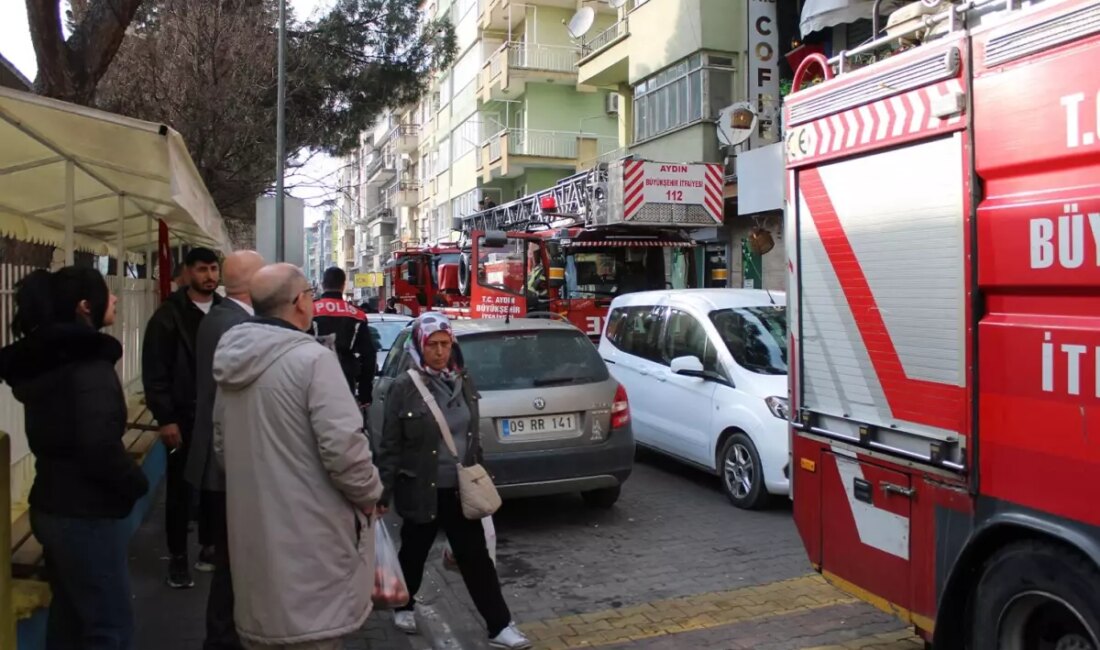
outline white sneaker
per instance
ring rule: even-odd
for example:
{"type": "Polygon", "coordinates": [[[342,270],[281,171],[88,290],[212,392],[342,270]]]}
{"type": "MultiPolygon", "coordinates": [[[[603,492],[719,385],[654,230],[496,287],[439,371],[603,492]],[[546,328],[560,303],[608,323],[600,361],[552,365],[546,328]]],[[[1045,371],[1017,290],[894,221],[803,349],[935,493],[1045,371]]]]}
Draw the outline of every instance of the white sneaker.
{"type": "Polygon", "coordinates": [[[397,628],[407,634],[416,634],[418,630],[414,611],[396,611],[394,617],[394,623],[397,628]]]}
{"type": "Polygon", "coordinates": [[[520,632],[513,622],[495,637],[490,640],[490,646],[496,648],[503,648],[509,650],[523,650],[532,647],[532,642],[520,632]]]}

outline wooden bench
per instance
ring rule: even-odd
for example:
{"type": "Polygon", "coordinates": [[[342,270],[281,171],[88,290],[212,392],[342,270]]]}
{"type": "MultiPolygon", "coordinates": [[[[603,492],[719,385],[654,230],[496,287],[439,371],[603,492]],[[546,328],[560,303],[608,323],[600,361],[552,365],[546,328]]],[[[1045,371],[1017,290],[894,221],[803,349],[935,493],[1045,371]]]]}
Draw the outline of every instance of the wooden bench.
{"type": "MultiPolygon", "coordinates": [[[[29,510],[25,504],[12,504],[11,550],[13,585],[13,607],[17,620],[27,618],[36,610],[49,607],[50,595],[43,573],[43,550],[41,544],[35,539],[31,530],[29,510]]],[[[124,447],[139,465],[144,464],[145,458],[154,448],[158,439],[157,428],[152,425],[153,417],[141,399],[136,399],[129,405],[128,429],[123,438],[124,447]]]]}

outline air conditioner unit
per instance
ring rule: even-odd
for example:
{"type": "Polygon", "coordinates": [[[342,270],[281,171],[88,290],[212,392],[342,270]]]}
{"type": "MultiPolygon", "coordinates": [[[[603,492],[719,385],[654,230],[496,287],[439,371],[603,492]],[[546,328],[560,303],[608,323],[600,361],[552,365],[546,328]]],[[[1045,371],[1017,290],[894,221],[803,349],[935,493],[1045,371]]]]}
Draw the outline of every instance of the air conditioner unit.
{"type": "Polygon", "coordinates": [[[617,115],[619,112],[619,105],[620,97],[618,93],[611,92],[606,96],[605,105],[606,113],[610,115],[617,115]]]}

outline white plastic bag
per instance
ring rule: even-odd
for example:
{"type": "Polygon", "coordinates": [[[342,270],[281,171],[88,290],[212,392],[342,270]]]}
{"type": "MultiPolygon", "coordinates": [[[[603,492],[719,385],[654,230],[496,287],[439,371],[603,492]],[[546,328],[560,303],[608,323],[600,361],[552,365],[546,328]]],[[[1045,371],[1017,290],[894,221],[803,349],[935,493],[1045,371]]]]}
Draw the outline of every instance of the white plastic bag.
{"type": "MultiPolygon", "coordinates": [[[[492,562],[496,565],[496,537],[495,528],[492,517],[486,517],[481,520],[487,547],[492,562]]],[[[443,567],[452,571],[458,571],[458,566],[449,543],[446,543],[443,549],[443,567]]]]}
{"type": "Polygon", "coordinates": [[[395,546],[384,522],[378,519],[374,522],[375,534],[375,567],[374,586],[372,594],[372,600],[375,606],[380,609],[391,609],[405,605],[409,600],[409,594],[400,564],[395,546]]]}

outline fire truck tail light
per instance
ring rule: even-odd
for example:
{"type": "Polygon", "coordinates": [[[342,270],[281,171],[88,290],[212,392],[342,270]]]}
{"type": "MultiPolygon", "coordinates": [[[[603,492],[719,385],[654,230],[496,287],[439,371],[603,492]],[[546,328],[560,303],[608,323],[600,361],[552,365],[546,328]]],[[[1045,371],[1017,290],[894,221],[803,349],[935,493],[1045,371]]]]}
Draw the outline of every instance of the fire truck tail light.
{"type": "Polygon", "coordinates": [[[612,407],[611,420],[611,428],[616,429],[624,427],[630,422],[630,411],[628,398],[624,387],[620,384],[617,389],[612,407]]]}

